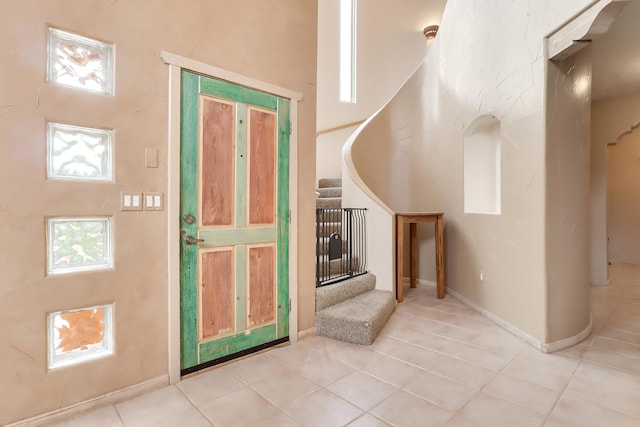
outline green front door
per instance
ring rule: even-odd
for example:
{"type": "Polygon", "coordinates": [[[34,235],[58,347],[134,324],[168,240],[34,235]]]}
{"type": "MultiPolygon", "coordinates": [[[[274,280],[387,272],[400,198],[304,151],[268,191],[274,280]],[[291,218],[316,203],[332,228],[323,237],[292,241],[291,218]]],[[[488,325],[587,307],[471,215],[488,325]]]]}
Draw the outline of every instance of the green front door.
{"type": "Polygon", "coordinates": [[[288,290],[289,100],[192,73],[182,71],[181,126],[181,367],[183,374],[287,339],[289,305],[288,290]]]}

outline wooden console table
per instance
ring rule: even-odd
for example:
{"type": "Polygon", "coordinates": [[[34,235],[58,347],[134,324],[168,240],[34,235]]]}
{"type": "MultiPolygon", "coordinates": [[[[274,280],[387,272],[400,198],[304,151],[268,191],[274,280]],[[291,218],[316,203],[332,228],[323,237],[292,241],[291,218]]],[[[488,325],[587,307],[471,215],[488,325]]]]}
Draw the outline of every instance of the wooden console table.
{"type": "Polygon", "coordinates": [[[398,303],[403,301],[403,242],[404,238],[403,233],[403,226],[406,222],[410,224],[410,287],[415,289],[416,285],[418,256],[417,243],[417,223],[435,223],[436,272],[437,276],[437,298],[442,299],[445,295],[445,271],[444,248],[444,224],[443,213],[439,212],[433,213],[428,213],[417,212],[413,213],[396,213],[396,295],[398,303]]]}

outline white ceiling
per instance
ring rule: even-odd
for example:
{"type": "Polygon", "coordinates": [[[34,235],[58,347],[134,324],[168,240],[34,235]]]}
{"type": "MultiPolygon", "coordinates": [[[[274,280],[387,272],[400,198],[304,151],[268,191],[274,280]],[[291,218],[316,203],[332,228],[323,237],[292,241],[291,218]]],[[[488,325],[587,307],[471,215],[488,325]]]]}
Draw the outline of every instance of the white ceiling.
{"type": "Polygon", "coordinates": [[[608,32],[592,42],[592,68],[593,74],[592,99],[598,99],[613,97],[640,91],[640,0],[632,0],[622,9],[608,32]]]}

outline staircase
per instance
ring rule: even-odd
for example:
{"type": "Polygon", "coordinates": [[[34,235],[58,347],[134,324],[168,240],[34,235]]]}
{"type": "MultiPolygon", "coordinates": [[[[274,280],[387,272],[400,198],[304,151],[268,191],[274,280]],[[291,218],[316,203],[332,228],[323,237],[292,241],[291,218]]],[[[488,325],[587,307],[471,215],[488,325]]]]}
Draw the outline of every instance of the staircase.
{"type": "MultiPolygon", "coordinates": [[[[396,302],[392,292],[375,290],[376,278],[372,273],[366,273],[343,281],[316,288],[316,334],[343,341],[364,345],[369,345],[373,342],[394,310],[396,302]]],[[[330,260],[326,251],[327,245],[323,244],[328,239],[333,231],[342,229],[342,213],[341,215],[325,217],[325,221],[317,226],[318,234],[319,268],[330,271],[330,277],[339,272],[344,258],[330,260]],[[329,263],[329,269],[324,263],[329,263]]],[[[318,191],[320,195],[316,202],[316,208],[330,208],[337,209],[341,208],[342,199],[341,179],[320,179],[318,191]]],[[[345,239],[342,246],[343,255],[347,245],[345,239]]]]}

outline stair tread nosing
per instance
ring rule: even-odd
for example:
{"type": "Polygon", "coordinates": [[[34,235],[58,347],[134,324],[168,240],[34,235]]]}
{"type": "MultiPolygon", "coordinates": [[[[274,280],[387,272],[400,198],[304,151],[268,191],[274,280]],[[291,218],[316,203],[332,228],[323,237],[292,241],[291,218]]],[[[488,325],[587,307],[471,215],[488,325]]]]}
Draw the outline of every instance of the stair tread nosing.
{"type": "Polygon", "coordinates": [[[319,179],[318,187],[321,188],[337,187],[341,187],[342,185],[342,179],[340,178],[321,178],[323,179],[319,179]]]}
{"type": "Polygon", "coordinates": [[[320,198],[316,199],[316,207],[325,208],[341,208],[342,199],[339,197],[328,197],[324,198],[320,198]]]}
{"type": "Polygon", "coordinates": [[[342,195],[342,188],[340,187],[327,187],[325,188],[318,188],[317,190],[320,194],[319,198],[339,197],[343,196],[342,195]]]}
{"type": "Polygon", "coordinates": [[[395,299],[391,291],[372,290],[345,301],[328,307],[316,313],[316,334],[323,336],[357,344],[368,345],[373,342],[386,323],[395,308],[395,299]]]}
{"type": "Polygon", "coordinates": [[[341,282],[316,288],[316,312],[320,311],[326,308],[340,303],[375,289],[376,277],[372,273],[367,273],[341,282]]]}

